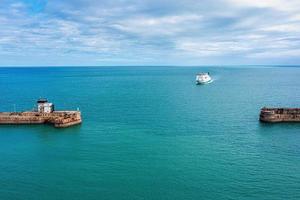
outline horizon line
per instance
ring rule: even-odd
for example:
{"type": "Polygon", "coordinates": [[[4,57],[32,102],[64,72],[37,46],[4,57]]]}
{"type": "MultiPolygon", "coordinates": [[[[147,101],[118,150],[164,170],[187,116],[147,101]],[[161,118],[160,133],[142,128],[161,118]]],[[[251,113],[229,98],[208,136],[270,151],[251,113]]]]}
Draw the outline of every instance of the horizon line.
{"type": "Polygon", "coordinates": [[[54,68],[77,67],[96,67],[94,68],[101,67],[300,67],[300,64],[278,64],[274,65],[270,64],[237,64],[229,65],[231,64],[221,65],[214,65],[211,64],[207,65],[40,65],[42,66],[36,65],[31,65],[33,66],[27,65],[13,65],[1,66],[0,64],[0,68],[54,68]]]}

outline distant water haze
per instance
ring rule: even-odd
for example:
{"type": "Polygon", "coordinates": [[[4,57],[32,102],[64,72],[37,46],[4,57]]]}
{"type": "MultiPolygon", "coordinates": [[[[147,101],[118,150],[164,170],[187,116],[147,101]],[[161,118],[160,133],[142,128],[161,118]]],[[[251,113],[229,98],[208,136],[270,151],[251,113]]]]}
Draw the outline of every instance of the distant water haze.
{"type": "Polygon", "coordinates": [[[292,67],[105,67],[95,67],[61,68],[0,68],[0,111],[12,111],[15,104],[18,111],[31,109],[39,97],[44,97],[55,104],[55,108],[61,110],[75,110],[80,107],[84,124],[66,129],[56,129],[49,125],[15,126],[0,126],[0,199],[44,199],[89,199],[122,200],[145,199],[212,199],[221,200],[234,199],[295,200],[300,199],[300,124],[295,123],[279,124],[263,124],[258,121],[260,109],[264,106],[285,107],[300,107],[300,68],[292,67]],[[195,84],[196,73],[209,71],[215,82],[199,86],[195,84]]]}

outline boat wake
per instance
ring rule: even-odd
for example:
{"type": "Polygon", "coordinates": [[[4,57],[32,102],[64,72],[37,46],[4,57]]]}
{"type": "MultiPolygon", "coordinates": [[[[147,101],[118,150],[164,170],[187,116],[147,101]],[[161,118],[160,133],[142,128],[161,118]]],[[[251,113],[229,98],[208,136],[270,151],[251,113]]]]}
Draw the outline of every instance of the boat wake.
{"type": "Polygon", "coordinates": [[[203,84],[209,84],[215,81],[213,80],[215,79],[212,79],[206,83],[203,84]]]}

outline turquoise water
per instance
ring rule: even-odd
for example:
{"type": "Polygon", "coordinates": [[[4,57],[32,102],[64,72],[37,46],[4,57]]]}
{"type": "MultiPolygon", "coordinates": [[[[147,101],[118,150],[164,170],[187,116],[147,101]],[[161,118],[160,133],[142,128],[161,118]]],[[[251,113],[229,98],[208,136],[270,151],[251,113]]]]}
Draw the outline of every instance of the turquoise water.
{"type": "Polygon", "coordinates": [[[264,106],[281,106],[300,107],[300,68],[284,67],[231,67],[110,67],[106,68],[0,68],[0,111],[12,111],[15,103],[18,111],[31,109],[37,98],[44,97],[55,103],[57,109],[81,109],[83,116],[84,124],[66,129],[56,129],[49,125],[15,126],[0,126],[0,199],[24,200],[57,199],[102,199],[106,200],[127,199],[175,200],[180,199],[248,199],[300,199],[300,124],[262,124],[258,122],[259,109],[264,106]],[[200,86],[195,85],[195,73],[209,70],[215,80],[212,84],[200,86]]]}

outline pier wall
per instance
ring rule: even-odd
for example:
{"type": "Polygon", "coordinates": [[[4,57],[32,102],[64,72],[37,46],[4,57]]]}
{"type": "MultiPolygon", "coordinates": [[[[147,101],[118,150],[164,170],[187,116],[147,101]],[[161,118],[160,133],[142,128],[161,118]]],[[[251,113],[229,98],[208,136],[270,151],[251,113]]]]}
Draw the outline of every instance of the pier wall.
{"type": "Polygon", "coordinates": [[[260,121],[265,122],[300,122],[300,108],[262,108],[260,114],[260,121]]]}
{"type": "Polygon", "coordinates": [[[0,112],[0,124],[42,124],[47,123],[52,124],[56,127],[68,127],[74,125],[82,123],[81,114],[79,111],[55,111],[51,113],[29,112],[0,112]]]}

